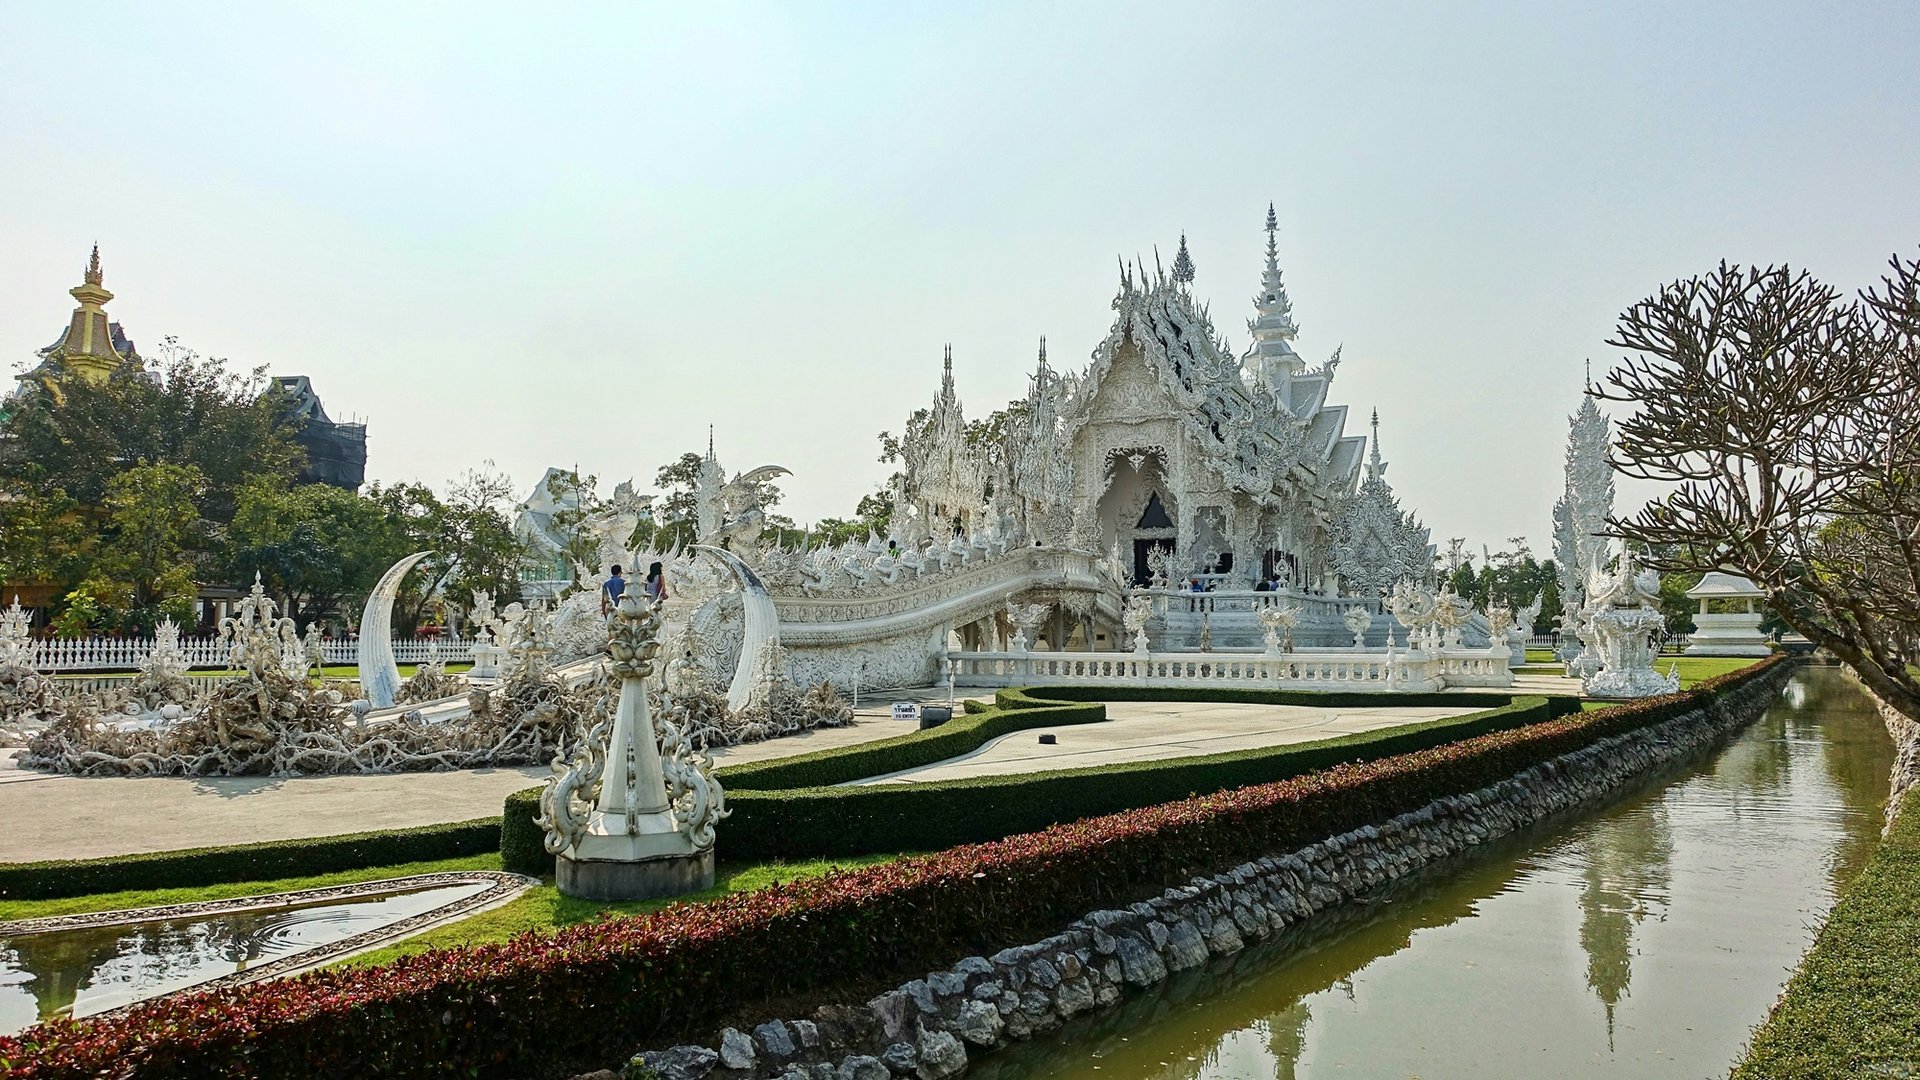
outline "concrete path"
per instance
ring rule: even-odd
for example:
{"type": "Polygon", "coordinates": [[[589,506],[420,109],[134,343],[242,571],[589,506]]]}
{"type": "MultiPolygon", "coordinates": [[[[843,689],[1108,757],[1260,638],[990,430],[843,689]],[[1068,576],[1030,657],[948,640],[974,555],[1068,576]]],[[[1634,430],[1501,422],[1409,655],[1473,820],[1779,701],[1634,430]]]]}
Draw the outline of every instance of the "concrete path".
{"type": "Polygon", "coordinates": [[[1116,763],[1185,757],[1304,742],[1479,711],[1473,708],[1383,706],[1345,709],[1229,703],[1124,702],[1107,704],[1108,723],[1025,730],[1005,735],[968,754],[934,764],[855,783],[913,783],[1086,767],[1116,763]],[[1044,732],[1055,735],[1056,745],[1040,745],[1037,737],[1044,732]]]}
{"type": "MultiPolygon", "coordinates": [[[[547,765],[443,772],[305,777],[79,778],[21,769],[8,748],[0,748],[0,863],[89,858],[413,827],[499,815],[505,795],[542,782],[551,772],[547,765]]],[[[886,738],[916,730],[918,723],[887,718],[886,704],[863,702],[853,726],[814,731],[715,751],[717,765],[790,756],[886,738]]]]}

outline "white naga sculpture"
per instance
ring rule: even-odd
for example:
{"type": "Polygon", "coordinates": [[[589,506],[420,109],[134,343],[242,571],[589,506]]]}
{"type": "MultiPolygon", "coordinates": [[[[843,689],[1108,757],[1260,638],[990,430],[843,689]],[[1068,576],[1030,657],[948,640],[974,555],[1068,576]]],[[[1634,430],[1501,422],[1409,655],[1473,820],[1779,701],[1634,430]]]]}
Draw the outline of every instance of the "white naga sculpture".
{"type": "Polygon", "coordinates": [[[1365,637],[1373,622],[1372,614],[1362,605],[1354,605],[1347,608],[1343,618],[1344,625],[1353,636],[1353,646],[1356,650],[1366,648],[1365,637]]]}
{"type": "Polygon", "coordinates": [[[1026,652],[1037,639],[1038,629],[1051,612],[1051,605],[1046,603],[1018,604],[1009,599],[1006,609],[1009,621],[1015,626],[1016,632],[1011,644],[1011,652],[1026,652]]]}
{"type": "Polygon", "coordinates": [[[1154,614],[1152,598],[1143,592],[1131,596],[1125,609],[1123,617],[1123,624],[1128,634],[1133,648],[1136,652],[1145,653],[1150,649],[1146,628],[1154,614]]]}
{"type": "Polygon", "coordinates": [[[1587,625],[1600,661],[1598,669],[1583,680],[1583,692],[1590,697],[1620,699],[1646,697],[1677,692],[1680,684],[1676,672],[1662,675],[1654,670],[1654,636],[1664,625],[1664,616],[1653,604],[1659,596],[1659,576],[1653,571],[1637,572],[1630,552],[1621,554],[1616,572],[1598,571],[1587,580],[1587,625]]]}
{"type": "Polygon", "coordinates": [[[765,527],[766,517],[762,502],[762,485],[778,476],[791,475],[790,470],[778,465],[765,465],[735,476],[732,480],[722,484],[704,484],[699,494],[702,529],[701,543],[731,550],[752,551],[765,527]]]}
{"type": "Polygon", "coordinates": [[[1277,656],[1293,650],[1293,631],[1297,627],[1302,611],[1298,603],[1289,603],[1262,608],[1258,614],[1258,621],[1262,627],[1266,655],[1277,656]]]}
{"type": "Polygon", "coordinates": [[[629,592],[617,603],[615,624],[607,648],[619,686],[618,699],[610,717],[603,707],[570,763],[556,755],[552,775],[541,795],[539,823],[546,833],[546,848],[556,855],[556,883],[564,894],[601,901],[628,900],[677,895],[712,887],[716,823],[727,815],[723,788],[712,776],[711,759],[693,749],[676,725],[652,712],[647,685],[659,647],[659,607],[629,592]]]}

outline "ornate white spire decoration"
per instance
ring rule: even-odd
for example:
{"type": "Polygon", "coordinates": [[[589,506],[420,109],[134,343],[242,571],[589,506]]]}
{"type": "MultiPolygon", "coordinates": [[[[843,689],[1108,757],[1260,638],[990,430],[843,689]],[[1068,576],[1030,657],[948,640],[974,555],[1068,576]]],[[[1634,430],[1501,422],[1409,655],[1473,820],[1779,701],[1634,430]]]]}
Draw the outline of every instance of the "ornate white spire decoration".
{"type": "Polygon", "coordinates": [[[1191,285],[1195,277],[1195,266],[1189,252],[1184,231],[1180,236],[1179,247],[1173,264],[1172,277],[1176,283],[1184,286],[1191,285]]]}
{"type": "Polygon", "coordinates": [[[1373,437],[1366,477],[1337,522],[1329,554],[1335,570],[1347,581],[1351,595],[1367,597],[1380,596],[1402,579],[1422,577],[1428,566],[1429,531],[1401,507],[1383,475],[1388,464],[1380,456],[1377,409],[1373,417],[1373,437]]]}
{"type": "Polygon", "coordinates": [[[1276,213],[1270,203],[1265,225],[1267,233],[1266,260],[1259,293],[1254,299],[1256,317],[1248,322],[1248,328],[1254,339],[1249,358],[1253,374],[1275,390],[1283,390],[1293,377],[1304,370],[1305,364],[1290,345],[1299,332],[1292,316],[1292,305],[1286,291],[1278,261],[1276,213]]]}

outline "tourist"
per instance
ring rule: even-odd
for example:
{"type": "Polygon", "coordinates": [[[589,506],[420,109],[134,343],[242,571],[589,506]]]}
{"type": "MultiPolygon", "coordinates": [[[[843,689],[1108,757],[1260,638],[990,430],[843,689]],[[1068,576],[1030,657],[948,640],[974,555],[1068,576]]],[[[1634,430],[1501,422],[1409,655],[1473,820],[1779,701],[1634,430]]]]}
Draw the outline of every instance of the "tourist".
{"type": "Polygon", "coordinates": [[[603,616],[607,615],[624,594],[626,583],[622,573],[622,567],[616,564],[611,567],[611,575],[601,586],[601,609],[603,616]]]}
{"type": "Polygon", "coordinates": [[[668,598],[668,593],[664,578],[663,566],[661,562],[655,561],[650,564],[645,582],[645,588],[648,598],[655,603],[661,602],[668,598]]]}

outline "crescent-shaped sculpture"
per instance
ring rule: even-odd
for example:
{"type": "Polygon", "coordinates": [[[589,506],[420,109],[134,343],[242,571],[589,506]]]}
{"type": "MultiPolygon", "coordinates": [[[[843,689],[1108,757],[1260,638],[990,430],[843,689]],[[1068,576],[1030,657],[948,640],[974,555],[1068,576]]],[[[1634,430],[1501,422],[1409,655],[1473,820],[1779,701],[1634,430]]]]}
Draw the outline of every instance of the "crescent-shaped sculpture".
{"type": "Polygon", "coordinates": [[[409,571],[433,552],[420,551],[403,558],[385,572],[370,595],[363,610],[357,647],[357,658],[362,694],[376,708],[392,707],[401,685],[401,679],[391,643],[391,622],[392,610],[401,582],[409,571]]]}
{"type": "Polygon", "coordinates": [[[728,693],[728,707],[736,712],[746,706],[753,694],[756,661],[766,647],[777,644],[779,639],[779,620],[771,597],[759,577],[735,554],[721,547],[699,544],[690,549],[712,555],[731,571],[741,586],[745,621],[741,648],[728,693]]]}

